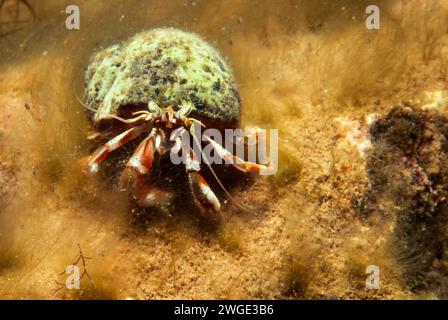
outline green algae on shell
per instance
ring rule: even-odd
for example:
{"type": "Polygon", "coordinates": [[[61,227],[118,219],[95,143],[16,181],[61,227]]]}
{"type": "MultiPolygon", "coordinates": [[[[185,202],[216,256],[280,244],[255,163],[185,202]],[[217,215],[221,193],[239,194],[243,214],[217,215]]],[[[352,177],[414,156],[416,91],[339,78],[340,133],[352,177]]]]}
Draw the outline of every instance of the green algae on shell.
{"type": "Polygon", "coordinates": [[[98,111],[92,116],[95,123],[111,119],[111,115],[123,114],[125,107],[136,109],[145,109],[149,101],[158,102],[160,95],[165,104],[179,105],[183,102],[190,102],[195,106],[191,115],[203,120],[228,126],[234,126],[239,123],[240,109],[240,99],[231,69],[217,51],[198,35],[171,28],[160,28],[140,33],[123,43],[114,45],[95,54],[92,58],[86,73],[86,100],[88,105],[98,111]]]}

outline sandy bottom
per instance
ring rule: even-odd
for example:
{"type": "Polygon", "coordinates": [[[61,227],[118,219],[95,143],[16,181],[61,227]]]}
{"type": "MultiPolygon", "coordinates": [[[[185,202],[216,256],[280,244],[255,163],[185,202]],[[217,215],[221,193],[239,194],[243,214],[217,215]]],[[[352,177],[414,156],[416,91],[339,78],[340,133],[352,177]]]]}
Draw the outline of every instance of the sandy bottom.
{"type": "MultiPolygon", "coordinates": [[[[373,157],[384,154],[372,131],[373,126],[396,106],[438,114],[442,128],[448,112],[446,91],[448,7],[444,1],[431,1],[431,5],[415,1],[377,1],[381,9],[381,30],[366,30],[364,26],[366,1],[283,1],[281,5],[274,5],[274,1],[141,1],[113,2],[116,6],[80,1],[67,1],[81,8],[81,30],[65,30],[65,1],[31,1],[38,19],[20,24],[20,30],[0,36],[0,277],[0,299],[394,299],[447,298],[448,252],[445,220],[438,218],[446,212],[443,183],[433,206],[440,215],[423,220],[411,219],[409,223],[416,230],[433,225],[422,239],[430,238],[437,228],[436,250],[425,265],[416,265],[426,242],[409,241],[409,235],[397,236],[404,210],[396,208],[421,208],[417,197],[386,187],[396,172],[415,175],[419,168],[399,166],[392,158],[384,167],[397,168],[380,184],[373,157]],[[242,98],[242,125],[279,129],[279,172],[273,176],[238,177],[229,187],[232,197],[251,210],[243,211],[218,190],[223,205],[221,223],[213,224],[201,217],[193,206],[187,190],[178,188],[178,204],[169,210],[139,210],[130,206],[126,197],[117,189],[115,176],[104,173],[96,177],[85,177],[75,163],[92,148],[87,142],[88,122],[77,97],[83,97],[83,73],[91,53],[142,30],[162,26],[173,26],[201,34],[227,56],[234,70],[242,98]],[[83,274],[80,291],[65,289],[66,267],[75,261],[83,274]],[[381,282],[378,289],[368,290],[365,284],[368,265],[379,266],[381,282]],[[78,260],[80,247],[86,264],[78,260]]],[[[436,169],[424,168],[431,181],[434,169],[445,173],[446,164],[441,162],[436,169]]],[[[447,151],[443,132],[438,155],[447,151]]],[[[392,139],[390,152],[399,153],[392,139]]],[[[0,17],[12,14],[6,6],[0,17]]],[[[433,122],[428,118],[423,125],[427,129],[433,122]]],[[[419,183],[409,183],[413,188],[426,183],[419,183]]]]}

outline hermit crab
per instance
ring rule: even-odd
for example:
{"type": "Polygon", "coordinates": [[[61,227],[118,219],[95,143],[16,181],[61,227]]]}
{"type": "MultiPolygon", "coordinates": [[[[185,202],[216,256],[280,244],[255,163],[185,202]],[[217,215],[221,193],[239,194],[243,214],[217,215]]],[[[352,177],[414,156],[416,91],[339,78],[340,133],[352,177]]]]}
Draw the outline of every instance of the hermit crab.
{"type": "MultiPolygon", "coordinates": [[[[170,138],[175,130],[186,134],[197,143],[205,142],[201,137],[196,137],[194,127],[199,126],[221,130],[238,127],[240,117],[240,98],[231,70],[225,61],[216,50],[198,35],[171,28],[160,28],[139,33],[127,41],[114,45],[95,54],[88,65],[85,78],[86,95],[84,104],[90,111],[90,118],[94,132],[89,138],[98,141],[103,141],[102,145],[82,162],[84,170],[91,173],[96,173],[107,155],[135,139],[141,140],[126,165],[121,175],[121,180],[132,192],[133,197],[139,205],[145,207],[156,206],[167,198],[165,193],[155,186],[146,178],[152,167],[155,157],[163,155],[168,150],[180,147],[181,140],[177,138],[173,142],[170,138]]],[[[193,149],[189,148],[186,153],[185,170],[189,187],[196,205],[204,212],[218,212],[221,207],[219,200],[200,173],[201,166],[193,149]]],[[[238,158],[233,164],[239,171],[256,173],[268,166],[238,158]]],[[[234,155],[221,145],[208,138],[205,143],[212,145],[215,153],[224,160],[235,159],[234,155]]],[[[251,134],[256,134],[256,130],[250,130],[251,134]]]]}

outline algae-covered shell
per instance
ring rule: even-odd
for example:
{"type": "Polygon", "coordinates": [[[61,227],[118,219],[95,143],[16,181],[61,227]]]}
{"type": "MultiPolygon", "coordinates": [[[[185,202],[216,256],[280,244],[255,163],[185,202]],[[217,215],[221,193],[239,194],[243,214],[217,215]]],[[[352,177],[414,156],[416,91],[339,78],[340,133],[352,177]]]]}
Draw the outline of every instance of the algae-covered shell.
{"type": "Polygon", "coordinates": [[[126,114],[125,110],[145,109],[149,101],[159,102],[160,96],[166,104],[177,106],[184,102],[190,102],[194,105],[194,109],[190,116],[195,116],[206,121],[222,125],[233,126],[239,122],[240,110],[240,99],[231,69],[218,52],[198,35],[169,28],[161,28],[139,33],[129,40],[112,46],[97,53],[93,56],[86,72],[86,101],[89,106],[97,110],[91,119],[96,123],[111,119],[111,115],[119,115],[126,114]]]}

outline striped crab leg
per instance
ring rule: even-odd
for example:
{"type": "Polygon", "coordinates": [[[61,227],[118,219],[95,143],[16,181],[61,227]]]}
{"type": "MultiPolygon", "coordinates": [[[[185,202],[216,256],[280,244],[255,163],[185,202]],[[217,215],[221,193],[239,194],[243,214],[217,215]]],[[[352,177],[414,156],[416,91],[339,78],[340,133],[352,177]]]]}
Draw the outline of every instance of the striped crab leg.
{"type": "Polygon", "coordinates": [[[226,149],[209,137],[204,136],[206,140],[212,145],[214,149],[217,153],[224,161],[229,162],[237,169],[243,172],[260,174],[263,169],[264,174],[269,174],[270,172],[274,172],[274,168],[269,165],[264,165],[251,162],[244,161],[244,160],[234,155],[226,149]]]}
{"type": "Polygon", "coordinates": [[[154,206],[163,202],[168,202],[171,198],[171,194],[154,187],[150,186],[144,177],[148,173],[152,166],[157,148],[156,141],[160,139],[160,133],[154,128],[149,135],[139,144],[128,162],[124,171],[121,176],[121,181],[123,185],[131,186],[133,190],[138,204],[141,206],[146,207],[154,206]]]}
{"type": "Polygon", "coordinates": [[[195,204],[200,208],[203,213],[210,210],[214,212],[219,212],[221,207],[220,203],[218,199],[205,180],[199,172],[200,170],[200,166],[198,160],[196,159],[194,151],[190,149],[190,153],[187,154],[186,159],[186,170],[188,177],[188,181],[193,197],[195,204]]]}
{"type": "Polygon", "coordinates": [[[123,145],[136,138],[143,132],[144,126],[133,127],[116,136],[100,147],[91,155],[82,161],[87,161],[83,168],[87,171],[92,173],[96,173],[99,169],[99,165],[106,157],[109,153],[123,146],[123,145]]]}

